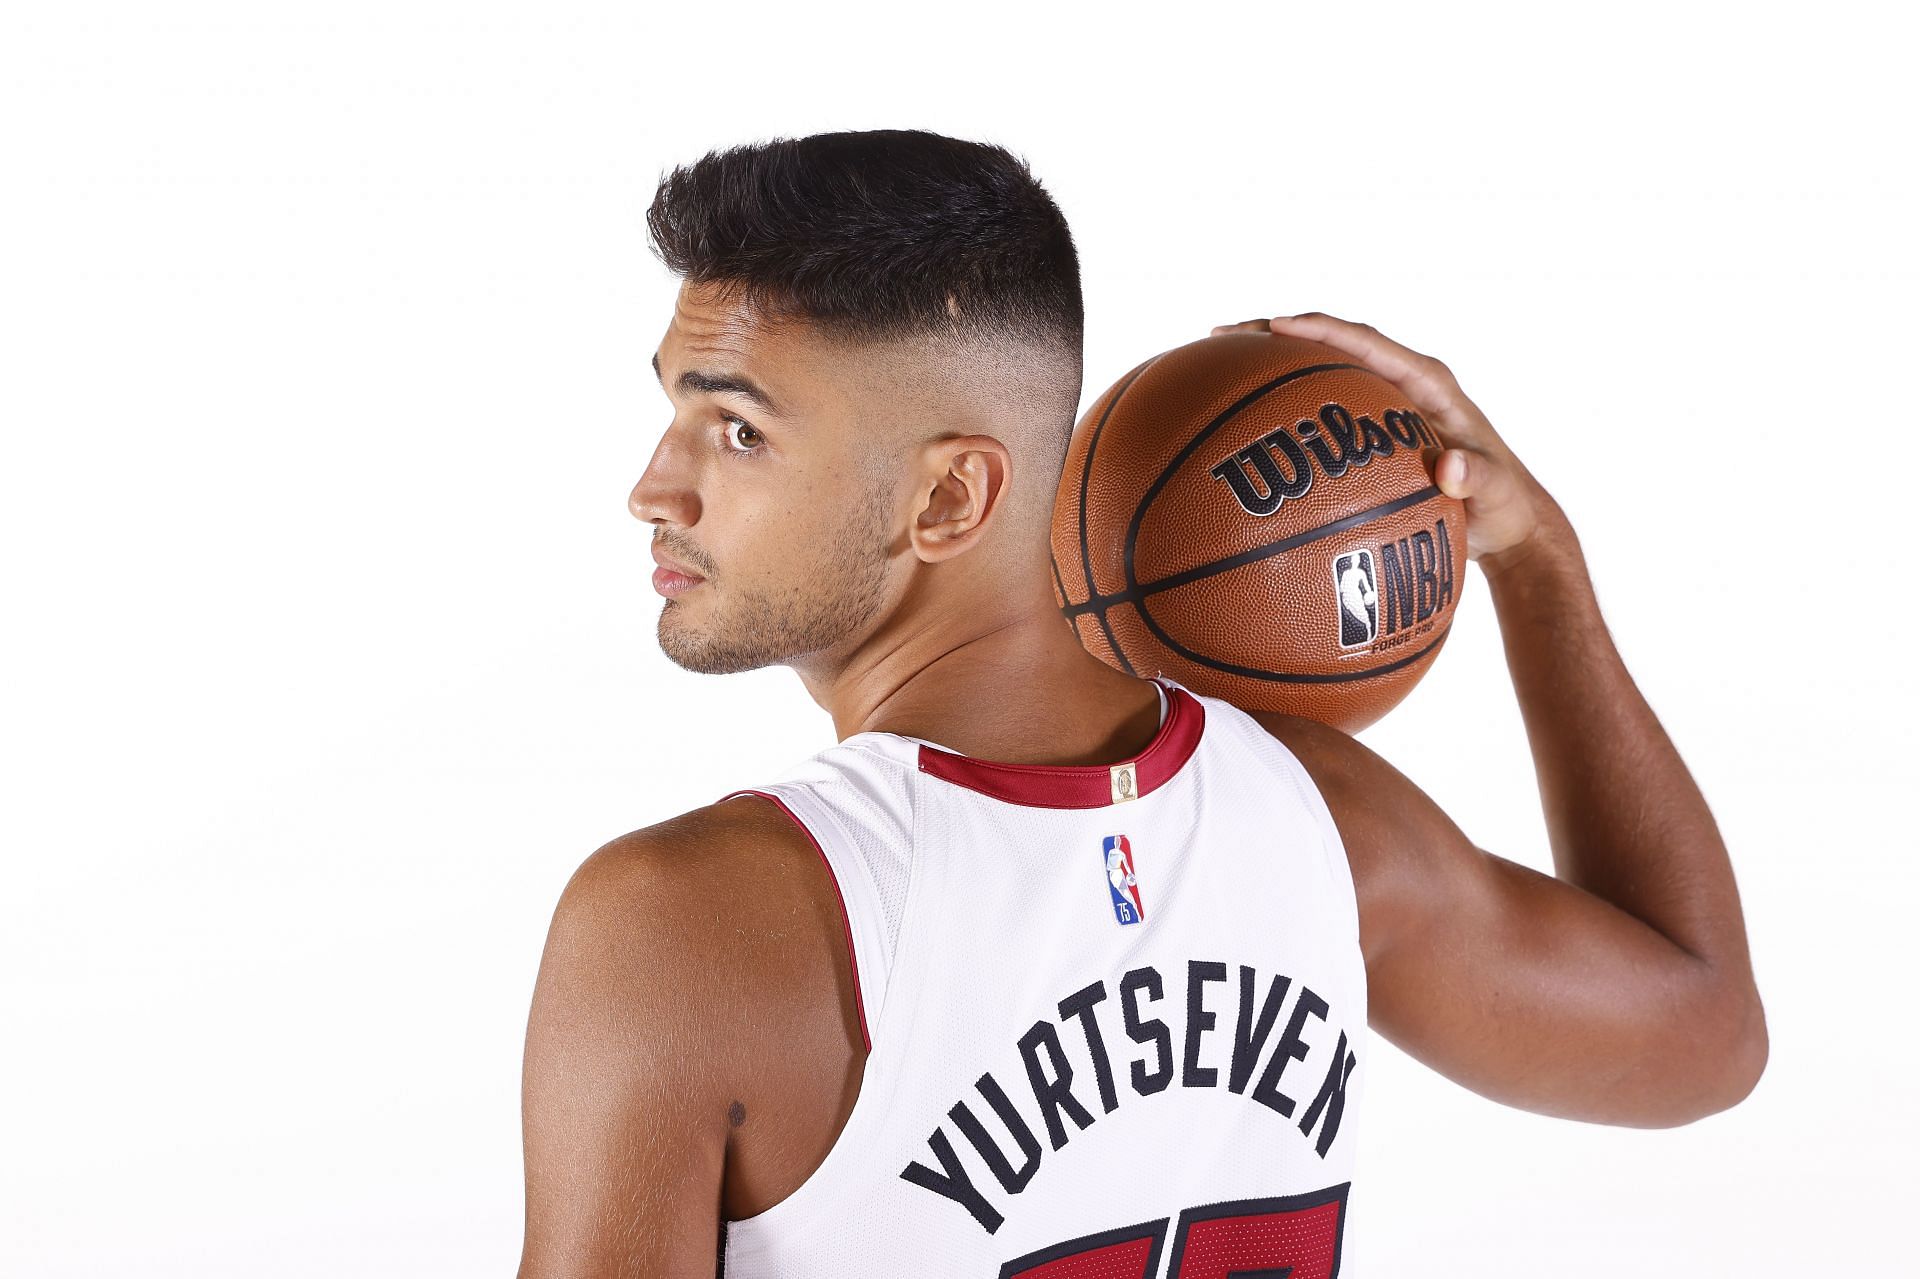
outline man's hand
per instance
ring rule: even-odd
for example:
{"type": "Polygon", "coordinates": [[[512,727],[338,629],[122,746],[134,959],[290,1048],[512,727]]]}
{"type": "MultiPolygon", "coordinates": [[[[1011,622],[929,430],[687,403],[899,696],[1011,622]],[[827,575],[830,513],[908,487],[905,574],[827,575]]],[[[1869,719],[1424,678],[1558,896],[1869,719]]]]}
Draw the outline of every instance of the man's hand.
{"type": "Polygon", "coordinates": [[[1476,848],[1414,785],[1349,737],[1318,725],[1270,712],[1250,712],[1299,758],[1330,806],[1353,872],[1370,993],[1370,1024],[1441,1073],[1509,1105],[1600,1122],[1653,1126],[1687,1122],[1747,1096],[1764,1069],[1769,1043],[1730,861],[1711,813],[1680,757],[1626,671],[1602,619],[1576,538],[1559,507],[1511,452],[1444,366],[1365,327],[1316,313],[1222,326],[1213,331],[1264,331],[1321,342],[1396,385],[1441,436],[1435,483],[1466,503],[1469,552],[1484,569],[1533,756],[1556,872],[1552,879],[1476,848]]]}
{"type": "Polygon", "coordinates": [[[1435,464],[1435,483],[1444,493],[1466,503],[1469,554],[1490,577],[1525,558],[1547,540],[1571,540],[1571,529],[1559,507],[1500,438],[1483,412],[1462,391],[1450,370],[1441,362],[1395,342],[1369,327],[1316,312],[1217,326],[1211,332],[1264,331],[1316,341],[1351,356],[1355,362],[1400,388],[1447,445],[1435,464]]]}

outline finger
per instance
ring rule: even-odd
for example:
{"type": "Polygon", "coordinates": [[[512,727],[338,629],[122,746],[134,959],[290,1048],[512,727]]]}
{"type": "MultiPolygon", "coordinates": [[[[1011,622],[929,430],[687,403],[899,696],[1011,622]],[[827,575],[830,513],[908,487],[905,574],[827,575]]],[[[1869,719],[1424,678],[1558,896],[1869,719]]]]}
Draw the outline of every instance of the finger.
{"type": "Polygon", "coordinates": [[[1518,481],[1512,470],[1484,454],[1465,449],[1447,449],[1435,460],[1435,484],[1447,496],[1464,501],[1471,499],[1476,503],[1472,509],[1491,512],[1511,505],[1519,496],[1518,481]]]}
{"type": "Polygon", "coordinates": [[[1430,358],[1384,336],[1372,327],[1321,313],[1308,313],[1300,315],[1272,317],[1269,328],[1318,341],[1359,359],[1371,369],[1411,392],[1426,388],[1434,379],[1430,358]]]}
{"type": "Polygon", "coordinates": [[[1464,394],[1448,369],[1437,360],[1389,339],[1371,327],[1320,313],[1308,313],[1296,316],[1271,318],[1269,324],[1272,331],[1311,339],[1344,352],[1406,392],[1446,435],[1468,444],[1483,444],[1490,430],[1483,414],[1464,394]]]}
{"type": "Polygon", "coordinates": [[[1265,318],[1258,318],[1240,322],[1236,324],[1227,324],[1214,326],[1210,335],[1219,335],[1226,332],[1237,331],[1256,331],[1263,332],[1268,331],[1269,320],[1265,318]]]}

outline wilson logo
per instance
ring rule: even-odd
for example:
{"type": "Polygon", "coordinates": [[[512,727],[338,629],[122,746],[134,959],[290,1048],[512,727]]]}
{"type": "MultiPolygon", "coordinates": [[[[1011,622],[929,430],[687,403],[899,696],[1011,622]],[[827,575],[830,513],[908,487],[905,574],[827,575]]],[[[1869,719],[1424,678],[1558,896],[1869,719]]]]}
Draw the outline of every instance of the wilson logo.
{"type": "Polygon", "coordinates": [[[1301,419],[1292,427],[1280,427],[1211,466],[1208,473],[1226,484],[1241,507],[1250,515],[1264,517],[1276,513],[1286,501],[1304,496],[1314,486],[1316,469],[1328,479],[1338,479],[1352,467],[1366,466],[1374,457],[1390,456],[1397,447],[1412,449],[1440,446],[1438,439],[1419,415],[1409,410],[1389,410],[1378,421],[1363,415],[1357,418],[1340,403],[1328,403],[1321,408],[1317,419],[1301,419]]]}

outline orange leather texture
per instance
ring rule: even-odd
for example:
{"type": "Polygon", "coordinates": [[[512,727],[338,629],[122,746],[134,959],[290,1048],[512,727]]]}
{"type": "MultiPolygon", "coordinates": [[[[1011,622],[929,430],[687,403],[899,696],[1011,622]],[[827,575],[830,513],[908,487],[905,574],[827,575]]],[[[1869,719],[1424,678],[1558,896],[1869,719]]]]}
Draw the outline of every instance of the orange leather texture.
{"type": "Polygon", "coordinates": [[[1399,390],[1330,347],[1278,334],[1236,331],[1197,340],[1143,362],[1097,399],[1074,430],[1056,501],[1052,537],[1057,598],[1084,646],[1107,663],[1139,675],[1163,674],[1243,707],[1305,715],[1352,733],[1380,718],[1407,694],[1438,656],[1466,579],[1465,508],[1432,486],[1438,436],[1399,390]]]}

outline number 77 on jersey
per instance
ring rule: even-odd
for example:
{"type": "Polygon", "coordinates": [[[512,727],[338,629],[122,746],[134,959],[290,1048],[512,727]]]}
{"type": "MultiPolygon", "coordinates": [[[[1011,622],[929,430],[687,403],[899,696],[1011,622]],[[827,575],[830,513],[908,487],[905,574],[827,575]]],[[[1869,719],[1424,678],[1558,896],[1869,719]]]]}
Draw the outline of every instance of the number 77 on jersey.
{"type": "MultiPolygon", "coordinates": [[[[1239,1200],[1198,1206],[1182,1211],[1175,1226],[1165,1279],[1336,1279],[1349,1182],[1314,1192],[1281,1198],[1239,1200]]],[[[1161,1254],[1168,1235],[1168,1217],[1074,1239],[1009,1261],[1001,1268],[998,1279],[1159,1279],[1161,1254]]]]}

